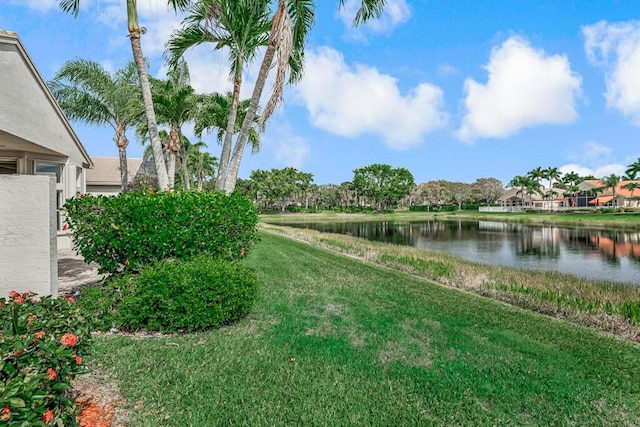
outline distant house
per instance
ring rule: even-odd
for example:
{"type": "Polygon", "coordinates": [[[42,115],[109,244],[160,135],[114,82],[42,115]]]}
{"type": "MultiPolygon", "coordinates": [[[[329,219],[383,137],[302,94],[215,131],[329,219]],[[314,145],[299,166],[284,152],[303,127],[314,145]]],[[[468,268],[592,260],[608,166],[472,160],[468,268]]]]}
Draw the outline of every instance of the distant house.
{"type": "Polygon", "coordinates": [[[68,246],[67,232],[63,230],[64,217],[61,209],[67,199],[86,191],[86,169],[91,168],[93,163],[25,49],[16,33],[0,30],[0,175],[47,175],[55,177],[56,187],[56,203],[57,211],[55,227],[58,231],[58,247],[68,246]]]}
{"type": "Polygon", "coordinates": [[[640,186],[640,181],[620,181],[615,190],[615,200],[612,188],[605,188],[600,180],[587,180],[579,184],[577,192],[571,193],[564,189],[556,188],[543,190],[529,194],[525,188],[514,187],[506,191],[497,201],[505,210],[518,210],[523,208],[546,209],[557,209],[575,207],[599,207],[603,206],[628,207],[640,207],[640,188],[632,191],[623,187],[632,182],[637,182],[640,186]]]}
{"type": "MultiPolygon", "coordinates": [[[[87,171],[86,178],[86,191],[88,194],[101,195],[116,195],[120,193],[122,189],[119,158],[115,157],[92,157],[94,168],[87,171]]],[[[141,167],[143,164],[143,159],[137,158],[127,158],[128,184],[132,184],[135,178],[141,171],[141,167]]]]}

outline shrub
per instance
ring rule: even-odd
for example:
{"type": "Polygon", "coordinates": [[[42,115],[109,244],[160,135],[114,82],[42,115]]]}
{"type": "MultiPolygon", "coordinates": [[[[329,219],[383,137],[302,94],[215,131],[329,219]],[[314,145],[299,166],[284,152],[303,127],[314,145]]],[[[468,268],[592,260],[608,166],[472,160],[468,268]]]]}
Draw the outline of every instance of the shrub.
{"type": "Polygon", "coordinates": [[[231,260],[240,258],[242,251],[250,249],[256,237],[257,214],[251,202],[236,192],[228,196],[221,192],[202,192],[156,193],[150,192],[135,192],[122,194],[116,197],[96,196],[89,195],[70,199],[65,205],[68,225],[72,228],[74,246],[87,262],[98,262],[101,272],[113,273],[124,270],[136,270],[157,260],[189,258],[201,253],[206,253],[219,259],[231,260]]]}
{"type": "Polygon", "coordinates": [[[95,313],[100,316],[105,316],[118,327],[125,330],[145,329],[150,331],[171,332],[179,330],[190,331],[214,328],[238,319],[248,314],[257,296],[258,286],[255,274],[240,263],[216,260],[205,254],[189,260],[160,261],[141,270],[140,274],[112,279],[102,291],[94,291],[90,294],[83,293],[79,301],[85,307],[102,310],[95,313]]]}
{"type": "Polygon", "coordinates": [[[60,425],[75,425],[77,408],[74,400],[69,393],[73,376],[86,372],[83,360],[89,350],[91,334],[91,326],[72,299],[54,299],[48,296],[37,299],[36,295],[30,292],[20,293],[13,291],[8,299],[0,298],[0,350],[2,357],[0,364],[0,376],[3,386],[0,390],[0,421],[8,421],[10,425],[42,425],[45,421],[60,425]]]}

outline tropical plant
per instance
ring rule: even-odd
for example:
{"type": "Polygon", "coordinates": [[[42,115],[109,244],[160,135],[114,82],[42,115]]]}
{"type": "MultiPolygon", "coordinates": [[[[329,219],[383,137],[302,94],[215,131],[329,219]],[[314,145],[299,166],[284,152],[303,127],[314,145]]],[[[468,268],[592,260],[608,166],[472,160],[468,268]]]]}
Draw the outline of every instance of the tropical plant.
{"type": "Polygon", "coordinates": [[[632,200],[634,196],[633,195],[634,191],[640,188],[640,182],[634,181],[632,181],[625,184],[620,187],[630,191],[630,197],[632,200]]]}
{"type": "Polygon", "coordinates": [[[554,181],[559,181],[562,175],[562,174],[558,169],[557,167],[549,167],[543,170],[543,177],[548,180],[550,189],[554,187],[553,186],[554,181]]]}
{"type": "MultiPolygon", "coordinates": [[[[198,98],[190,84],[190,77],[188,67],[184,60],[180,60],[168,71],[166,80],[156,79],[151,78],[152,86],[152,96],[157,116],[158,124],[168,124],[170,128],[165,144],[165,148],[168,154],[167,170],[169,187],[174,188],[175,181],[176,159],[180,157],[182,166],[184,189],[189,190],[190,184],[187,157],[185,147],[183,143],[182,126],[193,119],[196,112],[198,98]]],[[[148,128],[145,123],[144,130],[148,128]]]]}
{"type": "Polygon", "coordinates": [[[522,204],[524,207],[524,188],[526,187],[527,181],[529,178],[524,176],[518,175],[516,175],[507,185],[507,187],[516,188],[514,187],[518,187],[521,189],[515,193],[517,194],[515,195],[520,194],[523,202],[522,204]]]}
{"type": "Polygon", "coordinates": [[[638,175],[640,172],[640,159],[639,157],[636,161],[631,164],[627,166],[625,173],[628,180],[635,180],[638,175]]]}
{"type": "Polygon", "coordinates": [[[611,175],[604,177],[601,181],[603,185],[600,189],[605,191],[611,188],[612,194],[612,206],[616,206],[617,203],[616,194],[617,187],[620,182],[620,177],[615,174],[611,174],[611,175]]]}
{"type": "Polygon", "coordinates": [[[269,0],[199,0],[189,10],[189,14],[183,21],[183,27],[173,34],[168,43],[167,55],[170,63],[174,63],[183,56],[187,49],[205,43],[213,43],[216,49],[228,48],[230,53],[231,67],[230,71],[233,82],[233,90],[225,125],[218,128],[225,130],[216,183],[216,189],[223,189],[232,148],[232,138],[236,131],[236,120],[240,99],[240,93],[244,68],[254,58],[258,48],[266,45],[269,28],[269,0]]]}
{"type": "Polygon", "coordinates": [[[205,183],[211,181],[215,178],[215,173],[218,163],[218,159],[207,152],[199,150],[201,147],[206,146],[201,141],[200,143],[194,144],[187,148],[187,156],[190,174],[193,180],[195,181],[198,191],[202,191],[205,183]]]}
{"type": "MultiPolygon", "coordinates": [[[[141,36],[147,30],[139,25],[137,11],[137,0],[127,0],[128,36],[130,40],[134,60],[138,72],[145,114],[147,119],[150,138],[153,151],[157,177],[159,185],[163,189],[169,188],[169,184],[166,166],[162,150],[162,143],[159,136],[149,80],[141,45],[141,36]]],[[[66,12],[71,12],[76,18],[79,12],[81,0],[59,0],[59,5],[62,10],[66,12]]],[[[167,0],[168,5],[176,10],[183,10],[190,4],[191,0],[167,0]]]]}
{"type": "MultiPolygon", "coordinates": [[[[247,111],[228,164],[226,148],[232,149],[230,145],[224,144],[219,169],[217,187],[229,192],[235,188],[240,164],[249,136],[250,131],[258,114],[259,104],[270,70],[275,67],[276,73],[272,93],[259,117],[259,122],[263,127],[282,99],[282,92],[289,72],[288,83],[296,83],[302,76],[304,49],[306,35],[313,25],[315,3],[311,0],[279,0],[271,18],[268,33],[264,33],[264,13],[271,1],[248,1],[253,4],[256,12],[252,26],[244,25],[241,32],[249,32],[247,28],[258,29],[260,43],[255,43],[249,51],[252,58],[255,53],[255,49],[266,41],[266,48],[247,111]]],[[[210,4],[218,7],[206,9],[200,14],[211,28],[225,28],[227,32],[232,27],[223,21],[226,6],[245,3],[245,1],[201,0],[196,4],[210,4]]],[[[354,20],[354,24],[358,25],[372,17],[380,17],[386,0],[363,0],[354,20]]],[[[198,25],[194,30],[194,35],[201,40],[194,43],[214,40],[206,40],[202,25],[198,25]]],[[[235,124],[234,116],[230,114],[225,139],[231,140],[229,133],[235,124]]],[[[344,7],[344,1],[340,0],[340,7],[344,7]]],[[[173,53],[179,54],[179,49],[173,53]]],[[[235,64],[233,55],[231,61],[235,64]]]]}
{"type": "Polygon", "coordinates": [[[61,108],[70,119],[90,124],[111,126],[115,132],[114,141],[118,148],[122,191],[126,191],[128,183],[127,159],[126,150],[129,142],[125,132],[143,117],[142,98],[135,66],[132,62],[112,75],[97,62],[83,59],[77,59],[65,62],[49,84],[52,92],[61,108]]]}

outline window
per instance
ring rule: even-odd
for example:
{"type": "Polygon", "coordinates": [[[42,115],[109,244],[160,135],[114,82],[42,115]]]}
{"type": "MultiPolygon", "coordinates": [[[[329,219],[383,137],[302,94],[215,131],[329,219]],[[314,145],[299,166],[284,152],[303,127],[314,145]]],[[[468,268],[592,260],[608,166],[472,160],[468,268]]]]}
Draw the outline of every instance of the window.
{"type": "Polygon", "coordinates": [[[39,175],[48,175],[56,177],[56,214],[57,230],[61,231],[64,220],[62,209],[65,202],[63,176],[63,165],[61,164],[37,161],[34,161],[34,174],[39,175]]]}
{"type": "Polygon", "coordinates": [[[0,175],[5,174],[17,174],[17,160],[0,159],[0,175]]]}

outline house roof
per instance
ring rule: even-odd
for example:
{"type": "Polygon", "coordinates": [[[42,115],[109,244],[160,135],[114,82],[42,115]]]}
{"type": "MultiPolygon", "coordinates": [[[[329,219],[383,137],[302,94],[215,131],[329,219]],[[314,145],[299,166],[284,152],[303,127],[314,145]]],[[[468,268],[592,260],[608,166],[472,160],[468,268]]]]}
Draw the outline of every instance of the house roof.
{"type": "MultiPolygon", "coordinates": [[[[92,157],[94,168],[86,170],[86,183],[94,185],[98,184],[109,185],[117,185],[121,184],[119,157],[92,157]]],[[[128,183],[131,183],[138,172],[143,162],[143,159],[137,158],[127,158],[128,183]]]]}
{"type": "MultiPolygon", "coordinates": [[[[640,184],[640,180],[622,180],[617,184],[615,191],[617,196],[632,197],[632,191],[623,187],[630,183],[634,182],[640,184]]],[[[586,185],[580,188],[584,191],[590,188],[601,188],[605,185],[599,180],[589,180],[584,182],[586,185]]],[[[612,195],[612,188],[603,188],[601,195],[612,195]]],[[[640,188],[633,191],[633,196],[640,196],[640,188]]]]}
{"type": "Polygon", "coordinates": [[[91,159],[33,62],[19,38],[16,32],[0,30],[0,69],[0,100],[3,104],[3,113],[0,117],[0,132],[7,140],[43,148],[50,152],[74,158],[77,163],[87,167],[93,166],[91,159]]]}

